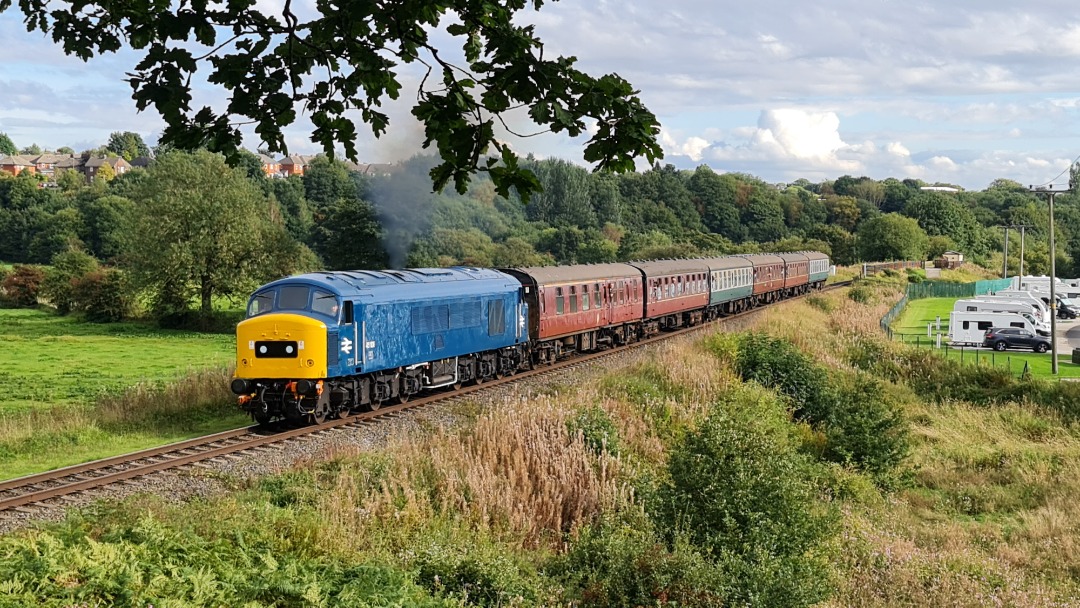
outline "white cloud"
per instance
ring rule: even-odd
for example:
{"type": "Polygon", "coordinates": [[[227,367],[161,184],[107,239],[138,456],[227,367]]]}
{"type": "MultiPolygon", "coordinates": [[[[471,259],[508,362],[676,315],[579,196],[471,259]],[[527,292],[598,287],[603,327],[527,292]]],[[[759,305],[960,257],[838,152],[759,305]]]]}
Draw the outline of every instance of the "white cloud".
{"type": "Polygon", "coordinates": [[[813,113],[796,109],[776,109],[763,112],[759,121],[759,131],[757,137],[764,142],[774,142],[779,145],[786,155],[801,159],[828,159],[846,145],[841,139],[838,131],[839,120],[836,114],[831,112],[813,113]]]}

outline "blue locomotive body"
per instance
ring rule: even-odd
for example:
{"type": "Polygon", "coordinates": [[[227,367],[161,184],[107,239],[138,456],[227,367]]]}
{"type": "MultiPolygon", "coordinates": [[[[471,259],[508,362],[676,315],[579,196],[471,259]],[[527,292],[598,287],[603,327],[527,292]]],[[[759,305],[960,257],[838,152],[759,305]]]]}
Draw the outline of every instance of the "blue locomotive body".
{"type": "Polygon", "coordinates": [[[233,386],[243,405],[258,421],[279,417],[308,417],[318,422],[361,406],[376,407],[388,399],[403,401],[422,390],[493,378],[520,368],[527,355],[527,305],[522,299],[520,281],[497,270],[457,267],[441,269],[317,272],[285,278],[263,286],[250,299],[247,319],[237,327],[237,371],[233,386]]]}
{"type": "Polygon", "coordinates": [[[528,313],[520,297],[521,285],[515,278],[495,270],[470,268],[449,268],[445,269],[414,269],[386,271],[371,274],[389,275],[398,279],[398,283],[358,292],[353,299],[354,305],[354,323],[339,327],[340,365],[334,370],[340,375],[381,371],[441,359],[506,348],[528,341],[524,319],[528,313]]]}

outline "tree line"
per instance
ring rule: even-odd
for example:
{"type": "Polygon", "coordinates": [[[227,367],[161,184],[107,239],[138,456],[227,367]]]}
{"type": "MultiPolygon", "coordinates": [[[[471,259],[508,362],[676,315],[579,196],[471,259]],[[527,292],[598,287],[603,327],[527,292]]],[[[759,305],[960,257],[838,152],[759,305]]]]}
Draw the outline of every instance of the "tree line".
{"type": "MultiPolygon", "coordinates": [[[[828,253],[837,264],[894,259],[926,259],[955,248],[979,263],[1001,266],[1002,224],[1028,224],[1024,271],[1042,274],[1049,266],[1046,205],[1017,183],[999,179],[980,192],[925,191],[920,181],[845,176],[816,184],[805,180],[778,186],[746,174],[718,173],[705,166],[690,171],[662,165],[634,174],[594,173],[564,160],[523,160],[543,189],[526,199],[500,196],[491,180],[476,178],[465,192],[431,193],[430,172],[438,160],[420,155],[399,164],[387,175],[360,174],[327,157],[316,157],[301,176],[269,180],[255,154],[245,153],[231,166],[217,153],[162,150],[152,165],[119,176],[101,175],[90,184],[73,179],[45,189],[37,176],[0,176],[0,261],[48,268],[10,270],[2,288],[9,301],[47,302],[62,311],[101,309],[103,297],[116,303],[107,318],[127,317],[139,310],[161,321],[210,317],[222,299],[233,299],[233,307],[260,283],[305,270],[464,265],[506,267],[811,249],[828,253]],[[79,295],[79,285],[99,296],[79,295]]],[[[1059,274],[1080,274],[1080,199],[1070,194],[1058,197],[1059,274]]],[[[1018,243],[1010,263],[1018,266],[1018,243]]]]}

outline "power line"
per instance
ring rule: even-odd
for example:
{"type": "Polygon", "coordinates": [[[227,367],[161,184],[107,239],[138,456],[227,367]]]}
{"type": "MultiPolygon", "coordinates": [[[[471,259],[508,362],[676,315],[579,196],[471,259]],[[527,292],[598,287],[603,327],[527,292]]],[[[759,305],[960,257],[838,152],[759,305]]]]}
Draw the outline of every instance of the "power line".
{"type": "Polygon", "coordinates": [[[1034,186],[1030,186],[1030,189],[1041,187],[1052,186],[1054,181],[1055,181],[1075,166],[1077,162],[1080,162],[1080,155],[1078,155],[1075,160],[1071,162],[1069,166],[1056,176],[1052,179],[1045,183],[1034,186]]]}

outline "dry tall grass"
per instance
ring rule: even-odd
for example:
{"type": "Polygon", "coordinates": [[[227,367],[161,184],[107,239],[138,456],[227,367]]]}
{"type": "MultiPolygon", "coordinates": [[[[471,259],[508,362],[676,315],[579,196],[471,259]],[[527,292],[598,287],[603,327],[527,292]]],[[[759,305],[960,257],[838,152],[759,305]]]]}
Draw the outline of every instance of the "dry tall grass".
{"type": "Polygon", "coordinates": [[[409,437],[398,438],[390,448],[393,464],[374,489],[368,472],[356,464],[346,467],[333,488],[321,495],[321,509],[331,521],[330,529],[347,533],[327,541],[337,543],[347,536],[361,549],[373,526],[385,526],[387,521],[399,526],[416,525],[437,517],[464,522],[470,526],[521,539],[526,546],[558,545],[564,535],[591,521],[598,513],[632,503],[633,491],[620,476],[621,460],[606,453],[597,454],[588,448],[580,434],[571,435],[566,418],[577,404],[603,402],[599,394],[584,392],[572,396],[556,395],[506,399],[501,406],[482,415],[469,430],[438,432],[419,441],[409,437]]]}

